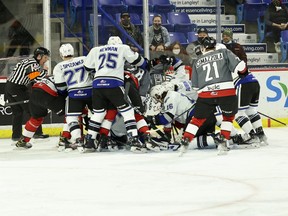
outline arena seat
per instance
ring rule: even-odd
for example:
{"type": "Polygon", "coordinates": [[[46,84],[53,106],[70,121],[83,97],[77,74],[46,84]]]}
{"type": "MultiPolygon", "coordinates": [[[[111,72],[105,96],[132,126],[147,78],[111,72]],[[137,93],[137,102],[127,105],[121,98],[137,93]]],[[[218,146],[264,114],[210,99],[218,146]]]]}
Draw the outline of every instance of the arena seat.
{"type": "Polygon", "coordinates": [[[196,31],[197,27],[197,25],[191,22],[191,21],[187,13],[182,12],[180,13],[174,12],[171,12],[167,13],[167,18],[168,22],[174,26],[174,32],[181,32],[185,33],[193,31],[196,31]]]}
{"type": "Polygon", "coordinates": [[[171,43],[176,42],[174,41],[179,41],[181,44],[182,45],[185,47],[188,45],[188,41],[184,33],[180,32],[169,32],[170,39],[171,43]]]}

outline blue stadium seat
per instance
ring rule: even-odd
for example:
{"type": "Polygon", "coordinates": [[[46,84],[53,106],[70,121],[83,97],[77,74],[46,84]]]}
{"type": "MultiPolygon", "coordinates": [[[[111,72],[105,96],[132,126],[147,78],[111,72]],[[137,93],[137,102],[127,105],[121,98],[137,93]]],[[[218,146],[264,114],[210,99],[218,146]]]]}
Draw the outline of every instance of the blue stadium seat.
{"type": "Polygon", "coordinates": [[[78,15],[79,9],[80,8],[85,7],[86,11],[87,9],[86,13],[92,12],[93,0],[88,0],[84,1],[84,4],[86,5],[82,5],[82,0],[71,0],[69,6],[70,15],[70,19],[68,23],[69,23],[70,28],[73,28],[76,23],[79,20],[80,16],[82,20],[82,17],[79,13],[78,15]]]}
{"type": "Polygon", "coordinates": [[[281,59],[281,63],[285,62],[287,60],[288,44],[288,30],[283,30],[285,31],[281,31],[281,37],[280,39],[281,45],[280,44],[281,49],[281,55],[282,55],[281,59]]]}
{"type": "Polygon", "coordinates": [[[243,22],[243,21],[252,22],[257,22],[258,12],[261,11],[265,11],[268,5],[261,0],[246,0],[245,3],[236,5],[236,8],[237,24],[239,24],[243,22]]]}
{"type": "Polygon", "coordinates": [[[272,0],[262,0],[262,2],[266,4],[270,4],[272,0]]]}
{"type": "Polygon", "coordinates": [[[153,8],[153,12],[156,13],[166,13],[170,12],[175,11],[176,7],[175,5],[170,2],[170,0],[150,0],[151,5],[152,3],[153,8]]]}
{"type": "Polygon", "coordinates": [[[187,38],[189,43],[191,43],[197,40],[198,39],[198,35],[197,32],[191,31],[193,32],[187,32],[187,38]]]}
{"type": "Polygon", "coordinates": [[[261,11],[258,13],[257,22],[257,27],[259,39],[258,42],[261,43],[265,40],[264,39],[270,36],[271,36],[272,32],[267,32],[265,23],[264,18],[265,11],[261,11]]]}
{"type": "Polygon", "coordinates": [[[126,12],[127,10],[127,6],[123,4],[124,3],[120,0],[98,0],[99,5],[103,10],[109,14],[111,14],[115,19],[115,14],[117,13],[126,12]]]}
{"type": "Polygon", "coordinates": [[[184,33],[180,32],[169,32],[170,39],[171,43],[176,42],[174,41],[179,41],[181,44],[182,45],[185,47],[188,45],[188,42],[186,37],[184,33]]]}
{"type": "MultiPolygon", "coordinates": [[[[98,40],[99,44],[106,44],[110,35],[110,31],[113,27],[112,23],[108,21],[108,19],[103,17],[101,14],[98,14],[98,40]]],[[[94,14],[92,13],[90,14],[90,18],[88,21],[88,28],[91,47],[93,47],[94,37],[93,31],[94,23],[94,14]]]]}
{"type": "Polygon", "coordinates": [[[184,13],[171,12],[167,13],[167,18],[168,22],[174,26],[174,32],[181,32],[185,33],[193,31],[196,31],[197,27],[197,25],[191,22],[191,21],[187,13],[184,13]]]}
{"type": "MultiPolygon", "coordinates": [[[[142,14],[143,12],[143,0],[123,0],[123,2],[127,7],[128,12],[133,13],[142,14]]],[[[153,10],[153,8],[151,4],[150,5],[150,1],[148,1],[148,3],[149,11],[152,12],[153,10]]]]}
{"type": "Polygon", "coordinates": [[[174,32],[174,26],[169,23],[168,22],[167,18],[165,14],[151,13],[149,13],[149,25],[150,27],[153,23],[153,21],[152,21],[154,16],[157,15],[161,15],[162,22],[162,26],[166,27],[169,33],[170,32],[174,32]]]}

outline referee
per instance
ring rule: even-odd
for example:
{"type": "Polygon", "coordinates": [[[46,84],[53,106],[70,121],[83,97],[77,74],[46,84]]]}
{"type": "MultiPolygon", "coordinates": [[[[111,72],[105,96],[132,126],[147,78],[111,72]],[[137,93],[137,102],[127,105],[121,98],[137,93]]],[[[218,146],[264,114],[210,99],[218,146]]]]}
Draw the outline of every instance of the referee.
{"type": "MultiPolygon", "coordinates": [[[[11,106],[12,112],[12,141],[18,141],[22,134],[22,127],[23,117],[24,111],[28,113],[30,117],[30,112],[28,103],[21,103],[21,101],[29,100],[30,87],[33,83],[38,81],[45,77],[47,74],[48,67],[43,65],[49,60],[50,55],[50,51],[43,47],[39,47],[35,49],[33,58],[24,59],[17,63],[15,67],[10,75],[7,80],[5,87],[5,100],[8,100],[9,103],[14,102],[20,102],[19,104],[11,106]]],[[[34,138],[48,138],[50,135],[43,134],[41,125],[35,133],[34,138]]]]}

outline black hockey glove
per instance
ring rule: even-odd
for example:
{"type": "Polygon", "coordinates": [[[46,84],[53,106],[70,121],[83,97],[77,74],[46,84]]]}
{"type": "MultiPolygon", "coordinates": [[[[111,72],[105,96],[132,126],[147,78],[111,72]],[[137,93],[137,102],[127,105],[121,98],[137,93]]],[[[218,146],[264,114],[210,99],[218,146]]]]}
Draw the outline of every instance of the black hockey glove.
{"type": "Polygon", "coordinates": [[[201,45],[199,45],[195,47],[194,50],[196,55],[198,56],[202,54],[201,47],[201,45]]]}
{"type": "Polygon", "coordinates": [[[174,60],[170,57],[165,55],[161,55],[159,58],[160,62],[164,65],[164,64],[168,64],[167,65],[172,63],[173,61],[174,60]]]}
{"type": "Polygon", "coordinates": [[[145,119],[147,123],[147,124],[151,125],[155,125],[155,116],[147,116],[145,119]]]}

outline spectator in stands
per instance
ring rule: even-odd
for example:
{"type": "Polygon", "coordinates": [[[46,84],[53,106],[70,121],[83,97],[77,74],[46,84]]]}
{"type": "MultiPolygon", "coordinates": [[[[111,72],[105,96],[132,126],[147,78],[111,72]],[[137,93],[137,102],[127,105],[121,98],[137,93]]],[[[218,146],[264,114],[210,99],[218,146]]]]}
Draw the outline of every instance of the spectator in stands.
{"type": "Polygon", "coordinates": [[[161,43],[161,44],[156,45],[155,50],[155,51],[160,52],[164,52],[165,50],[165,45],[161,43]]]}
{"type": "Polygon", "coordinates": [[[149,32],[149,47],[151,51],[155,51],[156,46],[161,43],[165,45],[165,47],[169,46],[170,44],[170,37],[167,29],[161,25],[162,23],[162,19],[161,15],[155,15],[153,18],[153,25],[149,27],[148,34],[149,32]]]}
{"type": "Polygon", "coordinates": [[[208,30],[205,28],[203,27],[199,29],[197,33],[198,33],[198,40],[191,43],[186,47],[186,50],[190,58],[191,65],[193,62],[197,57],[195,50],[195,47],[199,46],[200,44],[201,46],[201,40],[202,42],[203,38],[208,37],[208,30]]]}
{"type": "Polygon", "coordinates": [[[158,58],[162,55],[163,55],[163,54],[166,50],[165,45],[162,43],[159,44],[155,46],[155,50],[151,51],[150,53],[150,57],[151,59],[158,58]]]}
{"type": "Polygon", "coordinates": [[[281,52],[280,47],[280,43],[281,31],[286,30],[288,29],[288,8],[284,5],[282,4],[281,0],[272,0],[265,12],[264,18],[266,26],[266,30],[269,32],[272,32],[273,37],[273,41],[275,45],[275,51],[279,53],[281,52]]]}
{"type": "MultiPolygon", "coordinates": [[[[128,12],[124,12],[120,14],[121,20],[119,24],[142,48],[143,46],[143,37],[141,32],[138,26],[136,26],[131,22],[130,15],[128,12]]],[[[126,40],[123,40],[125,37],[118,29],[114,28],[112,31],[112,35],[117,36],[119,36],[124,42],[126,40]]],[[[132,50],[138,52],[139,50],[127,37],[126,44],[130,46],[132,50]]]]}
{"type": "Polygon", "coordinates": [[[222,36],[222,42],[226,47],[226,48],[230,50],[237,56],[247,64],[247,57],[246,53],[244,49],[240,44],[233,41],[233,32],[231,30],[227,30],[227,29],[223,31],[222,36]]]}
{"type": "Polygon", "coordinates": [[[179,41],[174,41],[171,45],[166,48],[166,51],[169,56],[174,56],[182,60],[185,65],[189,65],[190,64],[189,57],[186,50],[179,41]]]}

